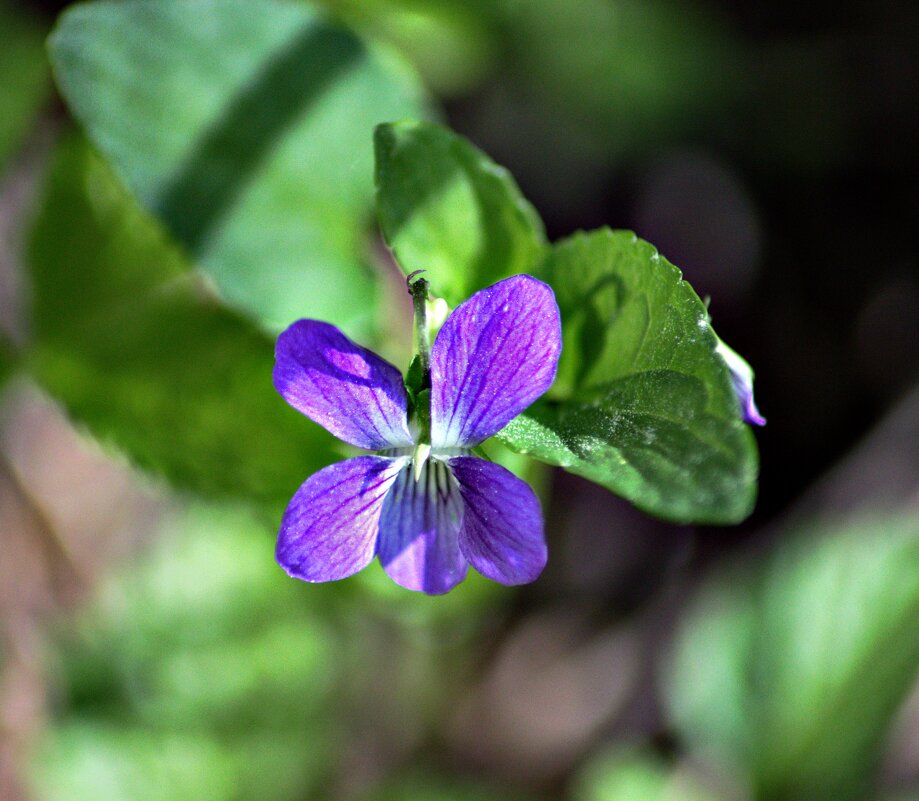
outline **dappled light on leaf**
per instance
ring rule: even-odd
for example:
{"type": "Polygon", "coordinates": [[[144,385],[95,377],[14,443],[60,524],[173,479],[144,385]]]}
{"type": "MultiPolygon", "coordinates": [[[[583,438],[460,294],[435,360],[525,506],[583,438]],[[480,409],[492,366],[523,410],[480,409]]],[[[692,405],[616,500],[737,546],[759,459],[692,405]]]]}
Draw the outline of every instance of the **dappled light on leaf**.
{"type": "Polygon", "coordinates": [[[159,0],[154,4],[129,0],[121,3],[99,2],[74,6],[61,17],[50,44],[58,85],[91,138],[148,209],[156,213],[231,303],[258,317],[268,328],[278,328],[305,314],[349,325],[366,318],[373,290],[369,273],[362,265],[364,229],[372,201],[372,149],[368,137],[375,122],[425,114],[421,90],[409,71],[391,54],[381,53],[351,32],[327,21],[307,5],[275,1],[159,0]]]}

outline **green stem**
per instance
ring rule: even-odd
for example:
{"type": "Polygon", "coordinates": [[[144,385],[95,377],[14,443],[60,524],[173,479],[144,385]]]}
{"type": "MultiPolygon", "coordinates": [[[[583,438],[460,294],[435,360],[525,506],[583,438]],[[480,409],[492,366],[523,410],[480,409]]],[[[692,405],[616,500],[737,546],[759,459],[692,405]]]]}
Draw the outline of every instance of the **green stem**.
{"type": "Polygon", "coordinates": [[[422,387],[430,386],[430,347],[427,320],[427,312],[426,305],[428,297],[429,282],[423,278],[412,280],[420,271],[416,271],[407,277],[408,290],[413,299],[415,348],[420,360],[423,378],[422,387]]]}

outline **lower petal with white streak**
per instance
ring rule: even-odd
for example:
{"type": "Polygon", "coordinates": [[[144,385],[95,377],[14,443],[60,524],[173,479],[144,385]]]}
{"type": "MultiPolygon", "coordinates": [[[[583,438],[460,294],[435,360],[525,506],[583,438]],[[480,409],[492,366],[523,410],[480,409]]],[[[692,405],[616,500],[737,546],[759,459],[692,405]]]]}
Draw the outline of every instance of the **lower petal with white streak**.
{"type": "Polygon", "coordinates": [[[406,588],[431,594],[445,594],[464,579],[468,568],[457,541],[463,514],[463,506],[458,487],[445,463],[433,457],[425,462],[417,482],[410,464],[399,475],[384,503],[380,524],[378,555],[386,573],[397,583],[406,588]]]}

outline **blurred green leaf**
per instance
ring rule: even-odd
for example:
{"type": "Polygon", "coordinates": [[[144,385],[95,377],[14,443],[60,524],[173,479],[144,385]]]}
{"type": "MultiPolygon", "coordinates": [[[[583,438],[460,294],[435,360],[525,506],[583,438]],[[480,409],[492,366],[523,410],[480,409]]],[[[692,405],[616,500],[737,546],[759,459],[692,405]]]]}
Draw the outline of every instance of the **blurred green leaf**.
{"type": "Polygon", "coordinates": [[[507,446],[596,481],[652,514],[678,522],[733,523],[748,515],[754,503],[758,460],[754,440],[742,422],[726,364],[715,354],[716,340],[704,306],[676,268],[659,255],[655,248],[629,232],[603,230],[577,235],[556,245],[538,275],[554,287],[562,316],[564,345],[557,380],[547,398],[538,402],[497,435],[507,446]]]}
{"type": "Polygon", "coordinates": [[[11,374],[13,370],[15,360],[12,348],[2,331],[0,331],[0,391],[1,391],[7,379],[11,374]]]}
{"type": "Polygon", "coordinates": [[[619,747],[615,750],[594,756],[580,772],[571,796],[578,801],[719,801],[722,797],[704,786],[700,780],[687,770],[672,766],[649,750],[619,747]]]}
{"type": "Polygon", "coordinates": [[[426,596],[416,593],[408,593],[392,581],[384,571],[378,560],[374,561],[354,578],[352,586],[356,592],[351,600],[353,616],[363,614],[370,607],[374,616],[394,620],[416,636],[439,636],[439,632],[445,632],[452,642],[470,641],[480,631],[483,620],[498,612],[507,599],[507,593],[501,586],[472,570],[462,583],[449,593],[439,596],[426,596]]]}
{"type": "Polygon", "coordinates": [[[399,264],[406,273],[426,268],[433,292],[455,306],[477,290],[513,273],[532,272],[545,252],[545,237],[541,220],[522,195],[511,175],[456,133],[429,123],[409,121],[378,126],[375,133],[377,205],[381,229],[399,264]]]}
{"type": "Polygon", "coordinates": [[[914,682],[919,664],[919,523],[915,519],[879,517],[833,529],[807,531],[787,542],[764,565],[717,576],[704,591],[684,623],[668,678],[669,705],[678,728],[689,744],[749,772],[757,798],[773,801],[853,801],[867,797],[880,747],[894,713],[914,682]]]}
{"type": "Polygon", "coordinates": [[[42,102],[49,97],[51,88],[50,72],[44,48],[44,41],[47,31],[42,23],[25,12],[21,6],[0,0],[0,87],[0,169],[14,148],[19,145],[42,102]]]}
{"type": "Polygon", "coordinates": [[[128,704],[128,712],[154,726],[185,726],[199,720],[211,730],[226,723],[242,724],[254,717],[285,725],[289,717],[271,699],[279,698],[292,714],[313,711],[332,683],[334,662],[328,631],[302,602],[301,585],[286,577],[271,557],[273,533],[240,509],[217,510],[204,507],[168,517],[160,527],[155,546],[105,583],[98,596],[67,633],[69,696],[75,711],[91,708],[106,694],[128,704]],[[308,679],[313,691],[301,697],[290,707],[290,682],[308,679]],[[98,675],[116,677],[99,682],[98,675]]]}
{"type": "Polygon", "coordinates": [[[376,792],[369,796],[368,801],[473,801],[525,801],[533,797],[517,793],[502,792],[485,786],[479,782],[473,782],[466,778],[432,774],[414,768],[407,776],[388,782],[376,792]]]}
{"type": "Polygon", "coordinates": [[[328,768],[330,751],[335,741],[329,701],[337,676],[336,635],[303,600],[300,583],[289,580],[271,559],[271,534],[239,509],[196,508],[167,518],[149,551],[105,582],[97,598],[68,626],[62,637],[58,694],[63,703],[32,764],[40,797],[53,801],[104,798],[108,801],[200,801],[206,799],[245,801],[255,798],[300,801],[328,768]]]}
{"type": "Polygon", "coordinates": [[[605,163],[626,153],[642,152],[721,119],[716,112],[740,95],[749,72],[744,50],[724,24],[724,17],[703,4],[664,0],[570,0],[562,4],[551,0],[531,0],[516,5],[509,30],[519,62],[517,73],[527,96],[535,96],[545,110],[537,124],[554,128],[557,143],[576,139],[582,147],[589,146],[594,158],[605,163]]]}
{"type": "Polygon", "coordinates": [[[200,734],[179,732],[163,734],[105,724],[75,722],[58,728],[46,739],[40,752],[41,770],[34,771],[33,785],[38,797],[46,801],[97,801],[101,798],[111,801],[225,801],[236,798],[234,790],[237,779],[231,755],[217,743],[200,734]]]}
{"type": "Polygon", "coordinates": [[[239,497],[263,503],[276,512],[310,472],[336,459],[331,436],[284,404],[272,387],[273,342],[248,321],[222,307],[186,269],[185,261],[152,218],[141,210],[117,181],[108,167],[81,142],[70,141],[61,151],[52,170],[40,214],[32,232],[28,256],[32,279],[34,348],[30,364],[41,383],[66,406],[71,415],[104,441],[112,441],[142,467],[158,472],[179,486],[208,495],[239,497]]]}
{"type": "Polygon", "coordinates": [[[262,0],[130,0],[79,4],[64,12],[49,43],[59,89],[97,147],[109,158],[144,205],[158,215],[232,303],[258,315],[266,324],[280,326],[300,317],[326,318],[346,327],[372,312],[370,274],[361,264],[366,222],[373,195],[370,131],[378,121],[424,114],[420,88],[410,71],[387,52],[372,48],[348,31],[324,21],[305,4],[262,0]]]}
{"type": "Polygon", "coordinates": [[[439,96],[471,92],[494,62],[500,43],[501,32],[496,23],[503,0],[439,0],[420,2],[416,0],[321,0],[322,5],[330,8],[359,28],[371,30],[376,36],[391,42],[416,65],[426,84],[434,89],[439,96]]]}

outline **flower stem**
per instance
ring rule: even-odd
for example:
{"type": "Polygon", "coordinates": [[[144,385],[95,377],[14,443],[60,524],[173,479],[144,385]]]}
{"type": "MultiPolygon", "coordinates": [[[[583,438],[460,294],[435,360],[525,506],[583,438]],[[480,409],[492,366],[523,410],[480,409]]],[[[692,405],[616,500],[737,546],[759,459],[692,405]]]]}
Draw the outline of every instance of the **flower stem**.
{"type": "Polygon", "coordinates": [[[426,279],[416,277],[423,271],[419,270],[412,273],[408,276],[406,281],[409,293],[413,298],[415,347],[419,357],[423,378],[422,387],[430,386],[430,347],[427,320],[427,311],[426,307],[429,283],[426,279]]]}

